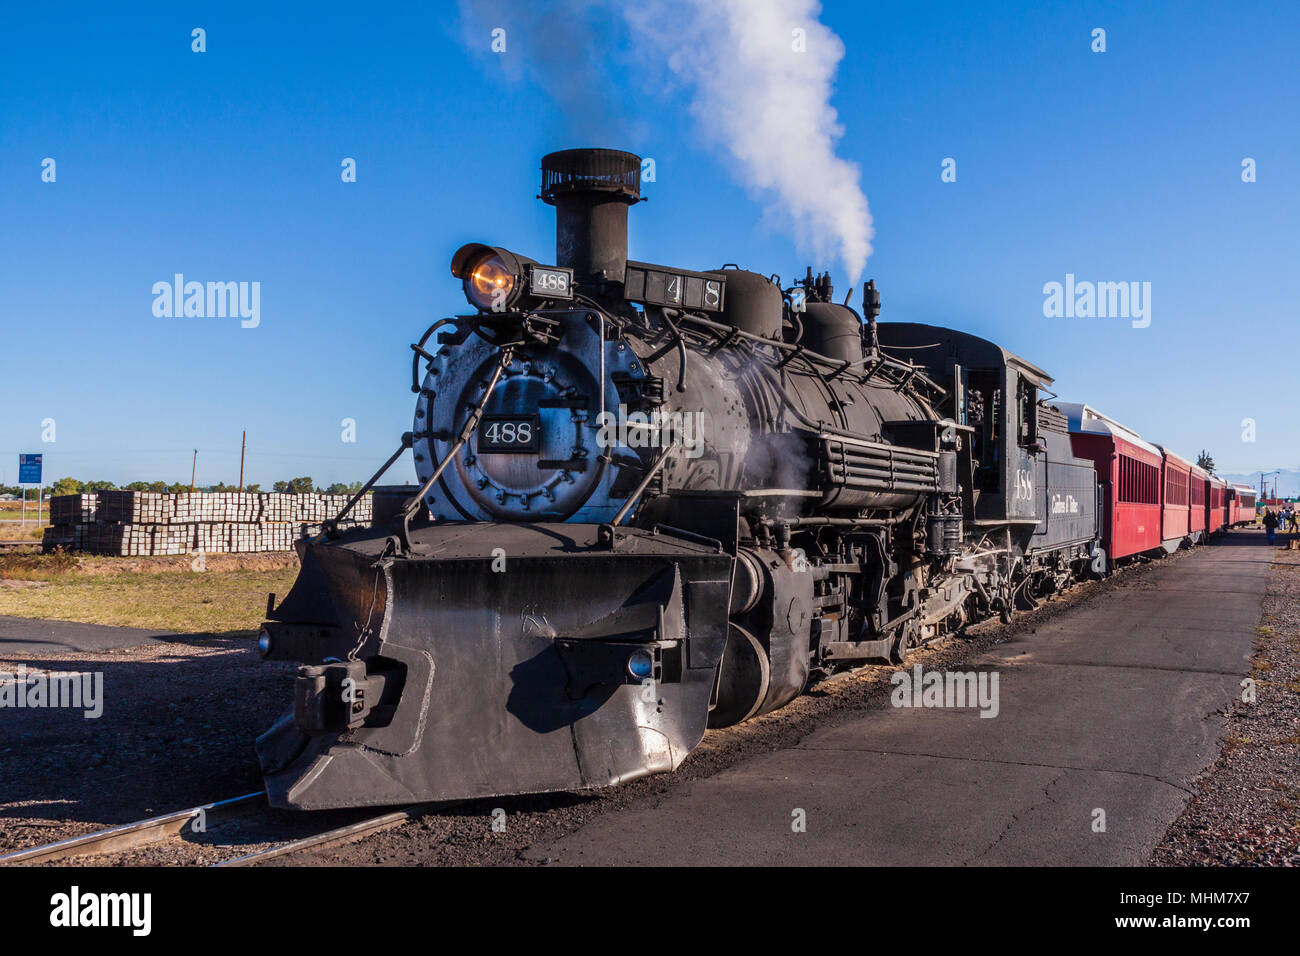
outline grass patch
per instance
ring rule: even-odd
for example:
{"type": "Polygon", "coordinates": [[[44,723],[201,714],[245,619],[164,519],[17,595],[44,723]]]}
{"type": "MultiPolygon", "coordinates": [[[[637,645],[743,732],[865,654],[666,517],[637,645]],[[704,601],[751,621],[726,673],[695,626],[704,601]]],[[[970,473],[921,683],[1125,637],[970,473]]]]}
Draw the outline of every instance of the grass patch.
{"type": "Polygon", "coordinates": [[[23,514],[20,502],[0,502],[0,540],[33,540],[38,541],[42,538],[44,529],[49,525],[49,502],[48,497],[43,503],[40,513],[41,521],[37,522],[37,508],[35,499],[29,500],[26,512],[26,524],[23,523],[23,514]]]}
{"type": "MultiPolygon", "coordinates": [[[[133,573],[85,575],[38,567],[31,573],[43,575],[26,579],[43,583],[21,586],[0,584],[0,614],[172,631],[178,633],[217,633],[247,631],[251,637],[264,618],[267,592],[285,595],[296,578],[297,569],[211,571],[204,573],[133,573]]],[[[6,561],[23,556],[7,555],[6,561]]]]}
{"type": "Polygon", "coordinates": [[[24,525],[18,522],[0,523],[0,540],[11,541],[30,541],[37,542],[42,541],[47,524],[36,525],[32,523],[24,525]]]}
{"type": "Polygon", "coordinates": [[[57,549],[50,554],[32,553],[0,553],[0,579],[36,581],[47,581],[67,574],[75,570],[78,565],[77,558],[71,554],[57,549]]]}

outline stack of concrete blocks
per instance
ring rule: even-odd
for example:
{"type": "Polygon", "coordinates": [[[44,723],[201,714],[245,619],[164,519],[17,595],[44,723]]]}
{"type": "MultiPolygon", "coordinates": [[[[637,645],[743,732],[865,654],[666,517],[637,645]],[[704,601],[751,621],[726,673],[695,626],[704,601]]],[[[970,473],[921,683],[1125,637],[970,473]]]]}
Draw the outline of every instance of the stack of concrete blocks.
{"type": "MultiPolygon", "coordinates": [[[[47,529],[43,543],[46,551],[58,548],[89,553],[128,556],[176,555],[194,553],[254,553],[292,550],[295,540],[320,534],[324,521],[334,518],[342,509],[351,496],[322,494],[210,493],[162,493],[121,491],[84,495],[57,496],[51,499],[51,527],[47,529]]],[[[341,529],[370,525],[373,520],[373,501],[370,495],[363,496],[340,524],[341,529]]]]}

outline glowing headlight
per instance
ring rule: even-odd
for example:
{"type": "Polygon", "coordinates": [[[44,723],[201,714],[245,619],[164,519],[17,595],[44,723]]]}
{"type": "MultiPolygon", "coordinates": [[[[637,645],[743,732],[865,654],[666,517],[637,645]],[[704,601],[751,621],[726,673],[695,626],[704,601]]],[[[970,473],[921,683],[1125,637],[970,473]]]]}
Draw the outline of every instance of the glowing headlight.
{"type": "Polygon", "coordinates": [[[474,266],[464,280],[466,295],[471,304],[485,311],[503,311],[509,301],[516,284],[516,276],[512,274],[500,256],[494,253],[483,258],[474,266]]]}
{"type": "Polygon", "coordinates": [[[266,629],[262,629],[259,634],[258,639],[258,646],[260,653],[264,656],[269,653],[271,645],[271,637],[269,633],[266,629]]]}
{"type": "Polygon", "coordinates": [[[500,248],[477,243],[472,243],[461,247],[451,259],[451,273],[462,281],[466,297],[470,304],[484,312],[500,312],[512,309],[519,301],[525,290],[525,267],[534,261],[500,248]]]}

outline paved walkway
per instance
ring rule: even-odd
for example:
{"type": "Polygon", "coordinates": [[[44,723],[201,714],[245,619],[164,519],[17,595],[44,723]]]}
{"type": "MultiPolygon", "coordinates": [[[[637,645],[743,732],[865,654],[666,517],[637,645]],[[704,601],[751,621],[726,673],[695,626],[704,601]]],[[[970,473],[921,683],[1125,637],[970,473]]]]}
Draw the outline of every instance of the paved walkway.
{"type": "Polygon", "coordinates": [[[10,658],[37,652],[46,652],[61,648],[78,651],[101,651],[154,643],[169,636],[169,632],[161,631],[6,616],[0,616],[0,656],[10,658]]]}
{"type": "Polygon", "coordinates": [[[999,673],[999,715],[988,720],[975,709],[883,708],[851,722],[814,732],[796,747],[759,756],[709,778],[685,784],[654,809],[605,814],[554,844],[533,847],[528,856],[571,864],[839,864],[1142,865],[1182,808],[1197,774],[1214,759],[1223,722],[1218,712],[1239,692],[1259,620],[1271,554],[1260,532],[1236,532],[1227,539],[1152,569],[1153,574],[1063,612],[1042,627],[976,658],[970,669],[999,673]],[[795,810],[806,813],[806,833],[792,831],[795,810]],[[1105,832],[1094,831],[1095,810],[1105,813],[1105,832]]]}

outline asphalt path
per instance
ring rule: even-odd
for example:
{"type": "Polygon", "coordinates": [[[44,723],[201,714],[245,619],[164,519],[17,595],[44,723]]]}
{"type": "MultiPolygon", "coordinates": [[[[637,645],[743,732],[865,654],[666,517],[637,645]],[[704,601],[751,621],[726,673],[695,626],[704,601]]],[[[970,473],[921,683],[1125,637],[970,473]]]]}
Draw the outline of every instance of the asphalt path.
{"type": "Polygon", "coordinates": [[[170,632],[60,621],[4,616],[0,616],[0,657],[19,657],[28,654],[64,649],[79,651],[102,651],[155,643],[168,636],[170,632]]]}
{"type": "Polygon", "coordinates": [[[1036,629],[974,658],[967,669],[998,680],[996,717],[982,717],[980,707],[882,707],[848,723],[816,731],[793,747],[756,756],[718,774],[686,784],[657,806],[600,815],[560,840],[531,848],[526,856],[569,865],[1016,865],[1142,865],[1187,801],[1194,779],[1216,757],[1225,707],[1240,693],[1259,619],[1272,552],[1258,533],[1236,532],[1225,540],[1159,565],[1139,582],[1113,589],[1106,599],[1069,608],[1036,629]]]}

